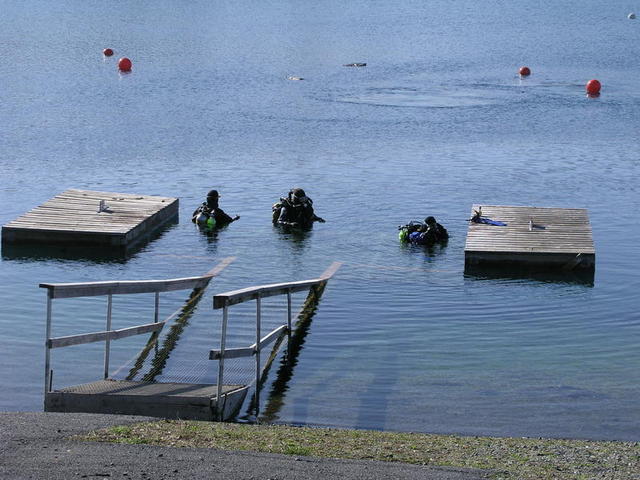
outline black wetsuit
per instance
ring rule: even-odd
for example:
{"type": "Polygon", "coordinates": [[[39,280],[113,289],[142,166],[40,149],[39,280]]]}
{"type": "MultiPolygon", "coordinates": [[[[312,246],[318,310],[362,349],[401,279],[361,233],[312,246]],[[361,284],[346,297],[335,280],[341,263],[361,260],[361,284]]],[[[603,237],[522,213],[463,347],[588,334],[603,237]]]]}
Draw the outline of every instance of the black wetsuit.
{"type": "Polygon", "coordinates": [[[431,245],[438,243],[446,242],[449,237],[447,229],[437,222],[430,224],[423,224],[414,231],[409,234],[408,238],[410,242],[421,245],[431,245]]]}
{"type": "Polygon", "coordinates": [[[311,199],[307,198],[304,202],[296,204],[285,198],[281,198],[279,203],[276,203],[273,207],[273,222],[277,224],[304,227],[310,227],[316,221],[324,222],[323,219],[315,215],[311,199]]]}

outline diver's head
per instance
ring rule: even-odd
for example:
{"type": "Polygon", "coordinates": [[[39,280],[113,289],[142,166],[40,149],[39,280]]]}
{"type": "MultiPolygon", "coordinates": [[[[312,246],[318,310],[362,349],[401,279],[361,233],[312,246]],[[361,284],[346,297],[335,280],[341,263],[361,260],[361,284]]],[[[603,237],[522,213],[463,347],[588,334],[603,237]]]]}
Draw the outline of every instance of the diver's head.
{"type": "Polygon", "coordinates": [[[218,204],[219,194],[217,190],[210,190],[207,194],[206,202],[209,207],[212,208],[217,208],[218,204]]]}
{"type": "Polygon", "coordinates": [[[293,188],[289,193],[289,199],[293,205],[300,205],[306,202],[307,198],[305,193],[303,189],[301,188],[293,188]]]}
{"type": "Polygon", "coordinates": [[[436,221],[434,217],[433,216],[429,216],[425,219],[425,223],[428,225],[432,225],[436,224],[436,221]]]}

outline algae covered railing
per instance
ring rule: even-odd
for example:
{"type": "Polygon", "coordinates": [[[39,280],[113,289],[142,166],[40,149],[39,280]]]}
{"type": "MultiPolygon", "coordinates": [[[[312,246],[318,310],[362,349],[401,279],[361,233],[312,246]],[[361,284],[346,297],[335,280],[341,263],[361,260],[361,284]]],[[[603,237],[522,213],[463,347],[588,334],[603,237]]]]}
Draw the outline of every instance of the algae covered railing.
{"type": "Polygon", "coordinates": [[[109,372],[110,342],[135,335],[150,333],[159,333],[166,324],[170,322],[182,312],[182,307],[160,322],[159,315],[160,293],[179,290],[192,289],[202,290],[206,287],[213,277],[217,276],[223,269],[233,261],[236,257],[229,257],[222,260],[213,268],[203,275],[191,277],[157,280],[129,281],[112,281],[77,283],[42,283],[39,287],[47,289],[47,308],[45,354],[45,395],[52,390],[51,350],[64,347],[102,341],[105,341],[104,366],[104,379],[108,378],[109,372]],[[53,299],[86,297],[107,295],[106,324],[105,330],[97,332],[85,333],[60,337],[52,337],[53,299]],[[155,300],[153,322],[116,330],[113,330],[111,325],[113,301],[113,295],[132,294],[141,293],[155,293],[155,300]]]}
{"type": "Polygon", "coordinates": [[[211,350],[209,356],[210,360],[218,360],[218,398],[221,398],[224,373],[224,359],[255,356],[255,400],[256,410],[258,409],[260,385],[263,372],[261,365],[261,352],[264,347],[276,342],[275,350],[282,341],[286,334],[290,340],[292,329],[292,306],[291,295],[296,292],[309,291],[323,288],[342,264],[334,261],[330,266],[320,277],[301,281],[255,286],[214,295],[213,304],[213,309],[223,309],[223,315],[221,327],[220,348],[211,350]],[[252,300],[256,301],[255,343],[247,347],[226,349],[226,342],[229,307],[252,300]],[[287,322],[278,326],[266,335],[261,337],[261,299],[278,295],[287,295],[287,322]]]}

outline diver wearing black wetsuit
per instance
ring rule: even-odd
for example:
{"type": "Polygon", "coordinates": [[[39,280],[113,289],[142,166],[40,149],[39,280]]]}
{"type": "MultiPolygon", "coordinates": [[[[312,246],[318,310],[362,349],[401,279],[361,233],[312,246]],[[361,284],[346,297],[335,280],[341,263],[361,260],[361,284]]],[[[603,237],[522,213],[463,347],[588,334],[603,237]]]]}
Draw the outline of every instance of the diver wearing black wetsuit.
{"type": "Polygon", "coordinates": [[[217,190],[210,190],[207,195],[206,201],[195,210],[192,215],[192,222],[202,226],[217,227],[221,227],[240,219],[239,215],[232,217],[225,213],[219,206],[219,194],[217,190]]]}
{"type": "Polygon", "coordinates": [[[314,213],[313,205],[313,201],[307,196],[302,188],[294,188],[289,193],[287,198],[281,198],[279,202],[273,205],[272,209],[273,215],[273,223],[277,224],[305,228],[310,228],[315,220],[324,224],[325,220],[314,213]]]}
{"type": "Polygon", "coordinates": [[[401,229],[406,231],[405,235],[401,237],[401,241],[408,241],[415,244],[431,246],[437,243],[445,244],[449,237],[447,229],[437,222],[433,216],[428,216],[422,224],[413,222],[401,228],[401,229]]]}

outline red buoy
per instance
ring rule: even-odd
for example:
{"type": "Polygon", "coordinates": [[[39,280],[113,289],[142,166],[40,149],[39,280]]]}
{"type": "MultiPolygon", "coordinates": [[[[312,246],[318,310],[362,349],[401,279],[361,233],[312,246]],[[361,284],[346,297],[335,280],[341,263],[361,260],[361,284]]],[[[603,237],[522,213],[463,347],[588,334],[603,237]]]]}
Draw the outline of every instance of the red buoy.
{"type": "Polygon", "coordinates": [[[598,95],[600,92],[601,88],[601,84],[598,80],[594,79],[592,79],[586,84],[586,88],[587,94],[592,95],[598,95]]]}
{"type": "Polygon", "coordinates": [[[131,71],[132,65],[132,64],[131,60],[125,57],[120,59],[118,63],[118,67],[120,71],[127,72],[131,71]]]}
{"type": "Polygon", "coordinates": [[[530,67],[524,66],[519,69],[519,74],[522,76],[529,76],[531,73],[530,67]]]}
{"type": "Polygon", "coordinates": [[[110,48],[105,48],[103,51],[103,55],[109,57],[113,55],[114,53],[112,49],[110,48]]]}

